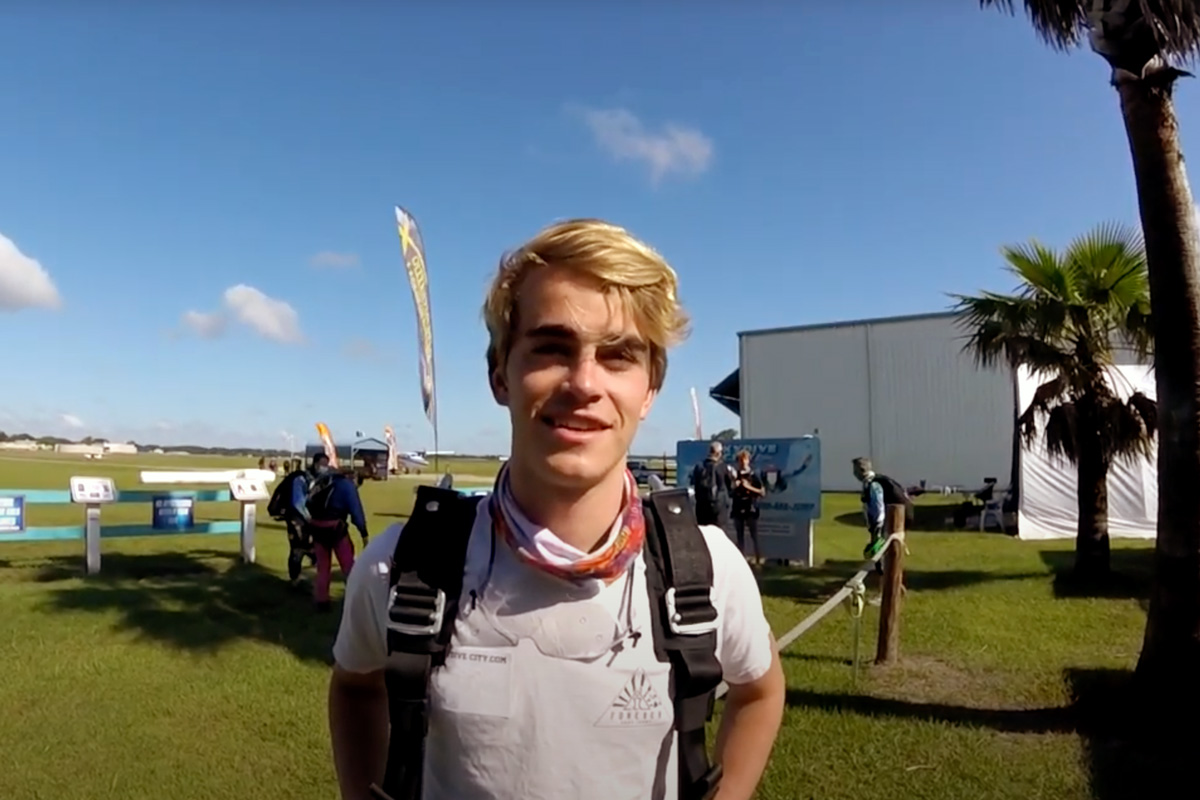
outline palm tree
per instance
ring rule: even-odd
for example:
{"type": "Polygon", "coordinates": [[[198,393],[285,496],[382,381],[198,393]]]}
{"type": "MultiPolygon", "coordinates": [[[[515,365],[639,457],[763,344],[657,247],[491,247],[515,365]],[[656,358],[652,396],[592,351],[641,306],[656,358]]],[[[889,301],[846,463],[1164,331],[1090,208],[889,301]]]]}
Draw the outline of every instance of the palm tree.
{"type": "Polygon", "coordinates": [[[1109,570],[1107,475],[1116,459],[1151,458],[1157,415],[1156,403],[1137,391],[1123,401],[1112,388],[1110,377],[1116,348],[1128,347],[1145,359],[1151,349],[1148,278],[1144,252],[1136,232],[1117,226],[1103,226],[1075,240],[1061,254],[1036,242],[1001,249],[1009,269],[1022,283],[1016,295],[985,292],[977,296],[955,295],[960,321],[969,332],[965,348],[982,366],[1027,366],[1044,381],[1016,422],[1027,443],[1044,434],[1049,454],[1076,466],[1078,474],[1078,505],[1075,576],[1089,580],[1103,577],[1109,570]]]}
{"type": "MultiPolygon", "coordinates": [[[[1136,672],[1143,688],[1167,687],[1176,692],[1190,690],[1189,702],[1200,703],[1200,602],[1200,437],[1200,236],[1183,160],[1172,97],[1175,81],[1186,74],[1169,62],[1193,60],[1200,49],[1200,5],[1194,0],[1024,0],[1023,5],[1037,33],[1052,46],[1065,50],[1080,44],[1086,36],[1090,48],[1110,64],[1131,151],[1147,260],[1153,313],[1156,386],[1160,415],[1158,461],[1158,516],[1154,575],[1143,646],[1136,672]]],[[[980,0],[980,5],[1014,12],[1013,0],[980,0]]]]}

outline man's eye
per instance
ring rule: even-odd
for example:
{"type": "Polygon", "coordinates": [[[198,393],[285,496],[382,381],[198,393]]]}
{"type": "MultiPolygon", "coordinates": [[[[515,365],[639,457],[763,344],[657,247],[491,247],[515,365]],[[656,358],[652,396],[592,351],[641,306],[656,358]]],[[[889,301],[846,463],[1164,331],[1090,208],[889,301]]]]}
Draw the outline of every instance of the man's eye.
{"type": "Polygon", "coordinates": [[[613,361],[621,363],[636,363],[638,360],[638,352],[630,348],[622,348],[620,349],[606,352],[601,355],[601,359],[607,361],[613,361]]]}
{"type": "Polygon", "coordinates": [[[568,347],[561,343],[548,342],[534,346],[533,353],[540,355],[563,355],[568,353],[568,347]]]}

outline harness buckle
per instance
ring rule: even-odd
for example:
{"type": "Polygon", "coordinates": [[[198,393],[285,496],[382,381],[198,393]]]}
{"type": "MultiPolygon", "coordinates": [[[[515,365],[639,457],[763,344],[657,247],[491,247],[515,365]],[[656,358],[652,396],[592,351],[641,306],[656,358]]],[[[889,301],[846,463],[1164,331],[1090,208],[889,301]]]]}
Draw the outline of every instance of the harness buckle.
{"type": "Polygon", "coordinates": [[[694,789],[695,795],[700,800],[712,800],[717,794],[723,774],[723,769],[722,765],[718,763],[713,765],[706,774],[702,776],[694,789]]]}
{"type": "Polygon", "coordinates": [[[717,615],[711,603],[710,591],[708,587],[701,587],[686,590],[681,595],[674,586],[666,590],[664,598],[667,610],[667,623],[672,632],[678,635],[699,635],[715,631],[718,625],[717,615]]]}
{"type": "Polygon", "coordinates": [[[417,636],[429,636],[437,634],[441,629],[443,624],[446,604],[446,594],[440,589],[433,589],[424,586],[398,584],[390,588],[388,599],[388,613],[387,630],[402,634],[417,636]]]}

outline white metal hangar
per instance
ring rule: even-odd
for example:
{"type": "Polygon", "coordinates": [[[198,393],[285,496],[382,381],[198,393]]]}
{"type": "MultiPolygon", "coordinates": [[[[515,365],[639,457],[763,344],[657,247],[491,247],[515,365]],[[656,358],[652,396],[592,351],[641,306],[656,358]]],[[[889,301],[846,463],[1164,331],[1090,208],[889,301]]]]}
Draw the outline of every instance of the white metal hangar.
{"type": "Polygon", "coordinates": [[[878,469],[911,486],[924,479],[931,485],[982,485],[984,477],[996,477],[1002,487],[1009,483],[1013,440],[1014,383],[1009,371],[980,369],[962,349],[965,339],[952,312],[740,332],[738,370],[712,389],[709,395],[740,415],[743,438],[767,438],[817,434],[821,441],[823,490],[854,491],[858,485],[851,472],[851,460],[859,455],[872,458],[878,469]]]}
{"type": "MultiPolygon", "coordinates": [[[[1048,538],[1073,535],[1075,470],[1050,461],[1042,445],[1015,447],[1014,433],[1017,410],[1026,407],[1040,381],[1026,370],[980,368],[963,348],[967,334],[951,312],[741,332],[739,336],[739,368],[710,390],[710,397],[740,416],[743,438],[792,437],[816,433],[821,441],[822,487],[824,491],[856,491],[859,485],[851,473],[851,460],[868,455],[878,469],[908,485],[982,487],[986,478],[995,478],[1001,491],[1014,482],[1019,489],[1021,538],[1048,538]]],[[[1153,536],[1157,498],[1155,463],[1115,465],[1110,477],[1110,529],[1114,536],[1153,536]]],[[[1120,350],[1110,379],[1120,394],[1136,390],[1154,396],[1153,369],[1120,350]]]]}

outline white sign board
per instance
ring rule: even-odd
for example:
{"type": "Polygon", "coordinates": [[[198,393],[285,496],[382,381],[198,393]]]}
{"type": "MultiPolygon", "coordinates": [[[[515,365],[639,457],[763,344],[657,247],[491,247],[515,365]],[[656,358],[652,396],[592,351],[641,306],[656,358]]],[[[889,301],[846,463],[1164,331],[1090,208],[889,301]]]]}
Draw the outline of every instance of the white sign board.
{"type": "Polygon", "coordinates": [[[264,481],[246,478],[229,481],[230,489],[234,499],[243,502],[251,502],[268,499],[269,495],[264,481]]]}
{"type": "Polygon", "coordinates": [[[164,471],[142,471],[139,478],[143,484],[225,484],[235,480],[254,480],[269,484],[279,476],[269,470],[244,469],[219,471],[207,470],[164,471]]]}
{"type": "Polygon", "coordinates": [[[75,476],[70,478],[70,491],[72,502],[88,504],[109,503],[116,502],[116,491],[113,479],[105,477],[91,477],[75,476]]]}

